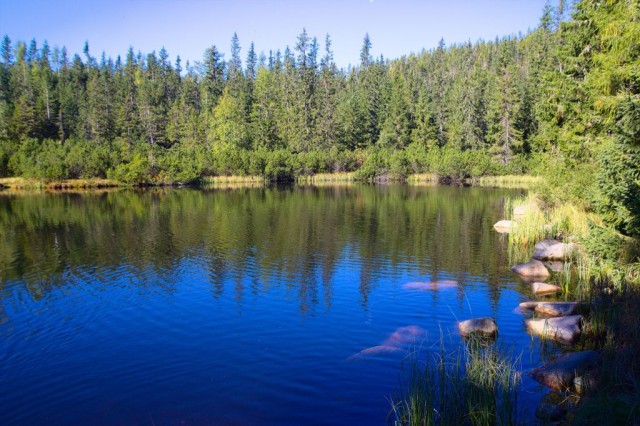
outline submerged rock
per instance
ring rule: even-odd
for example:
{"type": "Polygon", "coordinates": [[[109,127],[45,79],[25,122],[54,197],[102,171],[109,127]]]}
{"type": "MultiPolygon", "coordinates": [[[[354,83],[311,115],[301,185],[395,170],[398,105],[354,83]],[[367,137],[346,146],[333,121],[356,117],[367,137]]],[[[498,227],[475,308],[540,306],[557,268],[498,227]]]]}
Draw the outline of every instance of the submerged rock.
{"type": "Polygon", "coordinates": [[[349,357],[348,360],[357,360],[372,356],[384,354],[391,354],[400,352],[404,351],[400,347],[384,345],[372,346],[374,347],[367,348],[349,357]]]}
{"type": "Polygon", "coordinates": [[[384,346],[394,346],[398,347],[404,344],[411,344],[419,342],[422,339],[426,337],[426,331],[420,327],[416,325],[408,325],[410,326],[400,327],[393,332],[383,343],[384,346]]]}
{"type": "Polygon", "coordinates": [[[538,295],[554,294],[557,293],[562,292],[562,290],[558,285],[549,284],[541,282],[533,282],[532,285],[532,290],[533,294],[538,295]]]}
{"type": "Polygon", "coordinates": [[[544,319],[529,319],[525,321],[526,326],[528,331],[543,338],[555,340],[566,345],[571,345],[578,339],[581,333],[581,325],[582,315],[573,315],[569,316],[544,319]]]}
{"type": "Polygon", "coordinates": [[[399,327],[380,345],[378,345],[364,349],[349,357],[348,360],[359,360],[378,355],[386,355],[401,352],[405,352],[413,346],[420,344],[421,340],[426,337],[426,331],[417,325],[408,325],[410,326],[399,327]]]}
{"type": "Polygon", "coordinates": [[[515,221],[507,220],[502,220],[493,225],[495,226],[494,227],[498,233],[507,233],[512,232],[510,231],[518,225],[515,221]]]}
{"type": "Polygon", "coordinates": [[[440,280],[442,281],[420,282],[410,282],[403,285],[403,289],[414,290],[418,290],[435,291],[448,288],[454,288],[458,287],[458,282],[451,280],[440,280]]]}
{"type": "Polygon", "coordinates": [[[572,387],[577,376],[581,376],[595,367],[599,357],[598,353],[594,351],[583,351],[566,354],[539,367],[531,371],[530,375],[533,379],[546,386],[559,391],[563,391],[572,387]]]}
{"type": "Polygon", "coordinates": [[[574,313],[574,312],[578,306],[578,302],[539,302],[535,307],[535,312],[539,314],[544,315],[555,317],[559,317],[568,316],[574,313]]]}
{"type": "Polygon", "coordinates": [[[533,259],[529,262],[524,264],[520,264],[512,267],[512,271],[522,276],[527,277],[545,278],[549,276],[549,273],[543,263],[538,260],[533,259]]]}
{"type": "Polygon", "coordinates": [[[498,326],[494,319],[486,317],[484,318],[479,318],[462,321],[457,324],[461,335],[466,338],[474,336],[485,337],[490,337],[488,338],[496,337],[498,333],[498,326]]]}
{"type": "Polygon", "coordinates": [[[559,242],[555,240],[545,240],[535,245],[534,259],[543,260],[565,260],[570,259],[576,246],[575,243],[571,243],[567,244],[559,242]]]}

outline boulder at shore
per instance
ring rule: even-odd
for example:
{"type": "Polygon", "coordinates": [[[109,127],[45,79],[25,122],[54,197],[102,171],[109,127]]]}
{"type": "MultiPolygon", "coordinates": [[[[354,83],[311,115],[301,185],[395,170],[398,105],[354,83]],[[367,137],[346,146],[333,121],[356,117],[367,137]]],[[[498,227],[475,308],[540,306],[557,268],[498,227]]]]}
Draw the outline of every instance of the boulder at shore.
{"type": "Polygon", "coordinates": [[[531,371],[530,376],[538,382],[555,390],[563,391],[573,386],[576,375],[580,376],[589,370],[593,369],[598,360],[599,356],[597,352],[593,351],[583,351],[579,352],[568,353],[537,368],[531,371]]]}
{"type": "Polygon", "coordinates": [[[535,247],[534,259],[543,260],[566,260],[570,258],[575,248],[575,243],[571,243],[567,244],[559,242],[555,240],[545,240],[536,244],[535,247]]]}
{"type": "Polygon", "coordinates": [[[520,303],[518,307],[521,309],[528,310],[534,310],[536,306],[541,302],[538,301],[528,301],[520,303]]]}
{"type": "Polygon", "coordinates": [[[484,318],[479,318],[462,321],[457,324],[461,335],[466,338],[472,336],[489,337],[493,337],[497,336],[498,330],[498,326],[494,319],[486,317],[484,318]]]}
{"type": "Polygon", "coordinates": [[[542,319],[531,319],[525,320],[526,326],[528,331],[541,337],[556,340],[562,344],[569,345],[573,344],[579,337],[581,333],[581,325],[582,315],[572,315],[570,316],[542,319]]]}
{"type": "Polygon", "coordinates": [[[534,259],[527,263],[514,266],[511,270],[516,273],[524,277],[546,278],[550,274],[546,268],[543,263],[538,260],[534,259]]]}
{"type": "Polygon", "coordinates": [[[513,212],[513,216],[521,217],[525,216],[528,212],[535,210],[529,205],[519,205],[514,207],[513,212]]]}
{"type": "Polygon", "coordinates": [[[578,305],[576,302],[539,302],[535,308],[535,312],[539,314],[544,315],[555,317],[569,316],[574,312],[578,305]]]}
{"type": "Polygon", "coordinates": [[[494,227],[498,233],[508,233],[512,230],[511,229],[517,226],[517,224],[515,221],[507,220],[502,220],[493,225],[494,227]]]}
{"type": "Polygon", "coordinates": [[[540,282],[533,282],[532,285],[532,292],[536,295],[540,295],[553,294],[558,293],[563,291],[559,286],[551,284],[540,282]]]}

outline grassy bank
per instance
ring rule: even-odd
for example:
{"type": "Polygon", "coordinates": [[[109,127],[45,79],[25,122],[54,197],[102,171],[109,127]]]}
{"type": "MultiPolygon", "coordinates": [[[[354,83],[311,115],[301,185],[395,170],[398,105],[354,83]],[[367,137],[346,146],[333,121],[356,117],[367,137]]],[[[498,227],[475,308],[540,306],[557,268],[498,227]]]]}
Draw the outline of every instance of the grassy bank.
{"type": "Polygon", "coordinates": [[[73,189],[110,188],[126,186],[125,184],[114,180],[94,178],[92,179],[73,179],[49,182],[35,179],[27,179],[19,177],[13,177],[11,178],[0,178],[0,186],[12,190],[58,190],[73,189]]]}
{"type": "Polygon", "coordinates": [[[507,188],[533,188],[543,183],[543,178],[539,176],[523,175],[505,175],[501,176],[486,176],[475,178],[469,180],[471,184],[479,186],[507,188]]]}
{"type": "MultiPolygon", "coordinates": [[[[184,183],[161,182],[157,183],[132,184],[110,179],[93,178],[89,179],[72,179],[57,181],[50,181],[17,177],[0,178],[0,190],[4,189],[26,191],[94,189],[140,186],[184,186],[184,183]]],[[[359,182],[394,182],[407,183],[413,185],[432,185],[449,182],[438,175],[434,173],[411,174],[404,178],[389,180],[361,180],[355,172],[341,172],[339,173],[320,173],[312,175],[303,175],[296,178],[295,183],[301,185],[324,185],[347,184],[359,182]]],[[[273,182],[266,177],[262,176],[233,176],[205,176],[187,184],[189,186],[208,188],[225,188],[261,186],[273,182]]],[[[512,188],[530,188],[536,185],[539,181],[538,177],[523,175],[521,176],[487,176],[480,178],[463,180],[455,183],[477,186],[512,188]]]]}
{"type": "Polygon", "coordinates": [[[336,173],[320,173],[312,175],[298,176],[295,181],[299,184],[308,185],[328,184],[343,183],[351,183],[356,181],[355,173],[351,172],[341,172],[336,173]]]}

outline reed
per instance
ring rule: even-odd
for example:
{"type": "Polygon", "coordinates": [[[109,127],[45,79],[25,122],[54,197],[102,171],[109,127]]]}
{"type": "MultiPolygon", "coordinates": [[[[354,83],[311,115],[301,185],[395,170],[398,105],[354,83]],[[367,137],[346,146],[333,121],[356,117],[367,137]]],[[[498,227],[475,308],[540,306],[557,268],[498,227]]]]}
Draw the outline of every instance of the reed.
{"type": "Polygon", "coordinates": [[[341,172],[339,173],[320,173],[312,175],[301,175],[296,178],[296,182],[299,184],[311,184],[334,183],[350,183],[355,181],[355,173],[351,172],[341,172]]]}
{"type": "Polygon", "coordinates": [[[509,188],[520,188],[529,189],[541,184],[544,180],[540,176],[522,175],[504,175],[502,176],[485,176],[471,179],[470,182],[474,185],[490,187],[509,188]]]}
{"type": "Polygon", "coordinates": [[[199,184],[203,186],[219,184],[223,184],[258,183],[266,183],[266,179],[261,176],[239,176],[234,175],[230,176],[204,176],[199,179],[199,184]]]}
{"type": "Polygon", "coordinates": [[[125,186],[125,184],[114,180],[97,178],[85,179],[71,179],[59,181],[47,181],[35,179],[29,179],[18,177],[12,177],[10,178],[0,178],[0,186],[4,187],[10,190],[53,190],[103,188],[111,188],[125,186]]]}
{"type": "Polygon", "coordinates": [[[431,184],[437,184],[439,181],[439,176],[434,173],[421,173],[419,174],[412,174],[407,177],[407,183],[415,185],[428,183],[431,184]]]}
{"type": "Polygon", "coordinates": [[[460,349],[446,353],[441,346],[440,352],[427,358],[423,368],[416,359],[410,359],[408,363],[409,370],[397,396],[392,402],[389,420],[396,425],[456,425],[521,424],[518,403],[518,385],[521,379],[518,369],[519,359],[507,356],[493,345],[488,345],[482,341],[472,339],[460,349]]]}

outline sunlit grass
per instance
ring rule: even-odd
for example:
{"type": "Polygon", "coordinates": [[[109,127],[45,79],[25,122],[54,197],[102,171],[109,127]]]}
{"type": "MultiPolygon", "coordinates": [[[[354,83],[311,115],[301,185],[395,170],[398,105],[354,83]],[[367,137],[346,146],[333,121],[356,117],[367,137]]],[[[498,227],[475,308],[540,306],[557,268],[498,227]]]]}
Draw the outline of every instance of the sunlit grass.
{"type": "Polygon", "coordinates": [[[491,187],[510,188],[533,188],[543,182],[542,178],[538,176],[522,175],[506,175],[502,176],[486,176],[472,179],[471,183],[475,185],[491,187]]]}
{"type": "Polygon", "coordinates": [[[85,179],[72,179],[48,182],[43,180],[33,179],[29,179],[18,177],[13,177],[9,178],[0,178],[0,185],[13,190],[41,190],[48,189],[52,190],[61,189],[76,189],[99,188],[109,188],[122,186],[126,185],[114,180],[97,178],[85,179]]]}
{"type": "Polygon", "coordinates": [[[343,172],[339,173],[321,173],[310,175],[298,176],[295,181],[299,184],[311,184],[334,183],[350,183],[355,181],[355,173],[351,172],[343,172]]]}
{"type": "Polygon", "coordinates": [[[434,173],[423,173],[419,174],[412,174],[407,177],[407,183],[415,185],[424,184],[435,184],[439,182],[439,176],[434,173]]]}

